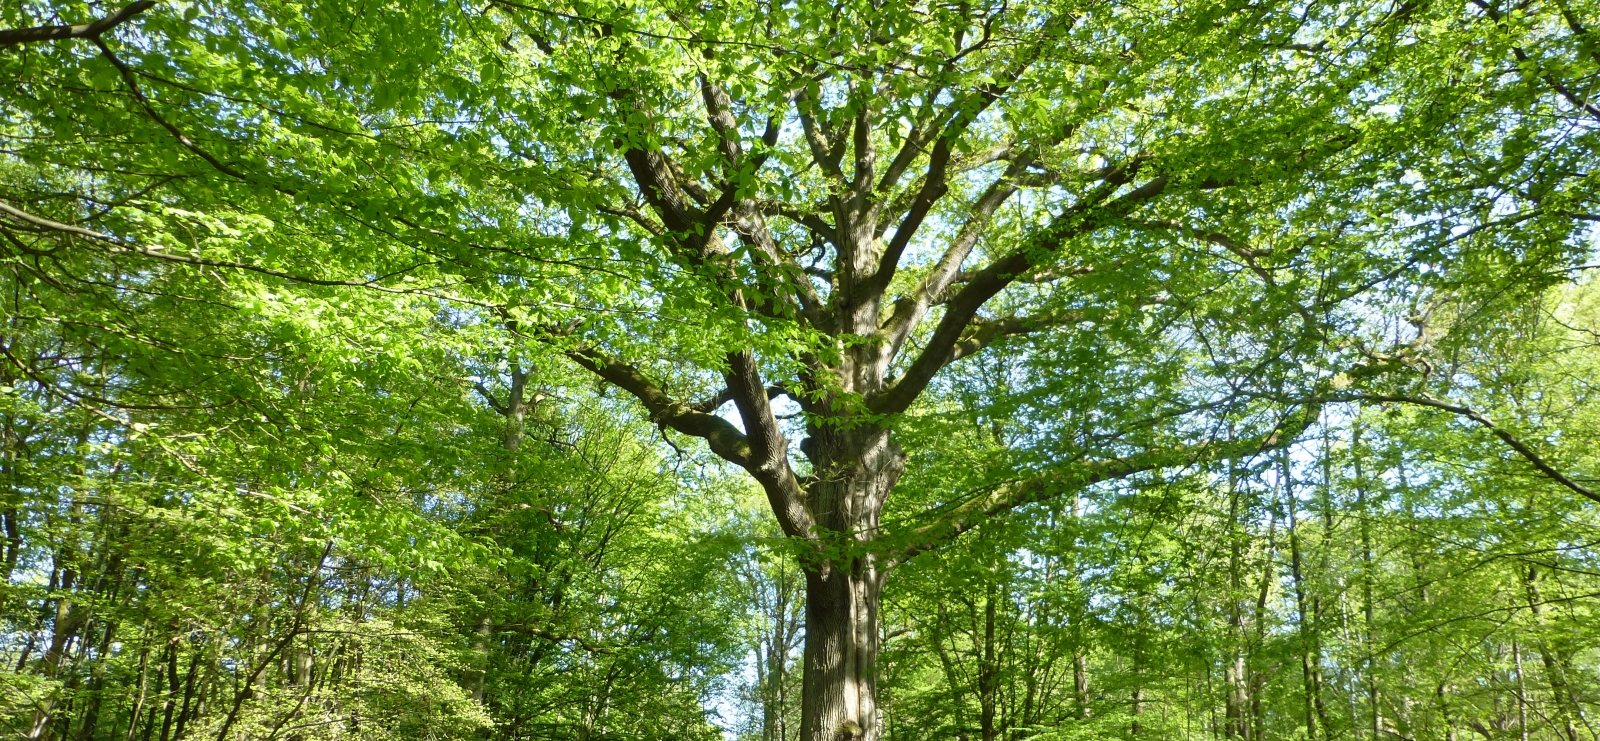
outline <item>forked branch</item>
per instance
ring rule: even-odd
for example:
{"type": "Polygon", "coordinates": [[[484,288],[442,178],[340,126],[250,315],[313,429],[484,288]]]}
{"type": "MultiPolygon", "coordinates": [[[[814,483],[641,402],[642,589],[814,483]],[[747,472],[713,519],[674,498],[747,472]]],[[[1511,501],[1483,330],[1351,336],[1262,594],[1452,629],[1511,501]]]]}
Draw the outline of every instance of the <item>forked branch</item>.
{"type": "MultiPolygon", "coordinates": [[[[1108,202],[1104,199],[1134,176],[1131,171],[1104,182],[1076,206],[1055,219],[1033,239],[973,274],[963,287],[947,304],[945,312],[928,343],[902,376],[868,401],[869,407],[877,413],[898,413],[906,410],[938,372],[954,358],[954,349],[967,334],[982,307],[1007,286],[1029,274],[1043,257],[1056,253],[1067,240],[1093,231],[1109,220],[1122,217],[1167,190],[1168,178],[1160,176],[1108,202]]],[[[959,272],[959,262],[948,260],[935,269],[949,271],[946,282],[959,272]]]]}
{"type": "Polygon", "coordinates": [[[662,387],[652,381],[637,368],[591,347],[581,346],[564,352],[579,365],[638,399],[645,407],[653,421],[689,435],[706,439],[713,452],[726,460],[742,466],[749,465],[752,456],[749,441],[732,423],[717,415],[699,411],[689,405],[672,398],[662,387]]]}

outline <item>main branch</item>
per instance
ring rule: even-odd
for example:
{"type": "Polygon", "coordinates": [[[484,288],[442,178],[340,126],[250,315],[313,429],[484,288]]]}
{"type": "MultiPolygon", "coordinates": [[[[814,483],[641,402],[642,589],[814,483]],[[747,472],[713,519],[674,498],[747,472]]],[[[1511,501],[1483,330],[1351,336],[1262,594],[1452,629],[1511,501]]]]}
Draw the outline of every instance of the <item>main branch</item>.
{"type": "Polygon", "coordinates": [[[156,5],[153,0],[140,0],[98,20],[85,24],[45,26],[26,28],[0,30],[0,48],[32,42],[77,38],[96,39],[106,32],[156,5]]]}

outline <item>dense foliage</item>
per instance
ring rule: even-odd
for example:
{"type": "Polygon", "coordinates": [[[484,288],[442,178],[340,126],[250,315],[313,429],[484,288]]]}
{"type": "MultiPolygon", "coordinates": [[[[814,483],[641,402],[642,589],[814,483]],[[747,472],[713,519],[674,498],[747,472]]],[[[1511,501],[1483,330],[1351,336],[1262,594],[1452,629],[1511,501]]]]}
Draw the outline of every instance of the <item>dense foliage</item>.
{"type": "Polygon", "coordinates": [[[364,2],[0,0],[0,733],[33,741],[684,739],[842,740],[1140,738],[1600,741],[1600,285],[1592,278],[1600,200],[1600,6],[1590,0],[858,2],[364,2]]]}

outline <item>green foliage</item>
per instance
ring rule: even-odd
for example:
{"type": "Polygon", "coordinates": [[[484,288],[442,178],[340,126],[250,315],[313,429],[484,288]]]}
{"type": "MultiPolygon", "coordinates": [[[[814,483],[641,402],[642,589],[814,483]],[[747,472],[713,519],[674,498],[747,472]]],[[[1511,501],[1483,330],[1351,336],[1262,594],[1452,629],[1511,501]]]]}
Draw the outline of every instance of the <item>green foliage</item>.
{"type": "MultiPolygon", "coordinates": [[[[798,734],[805,591],[822,569],[875,561],[892,571],[882,615],[882,732],[888,738],[1364,738],[1576,741],[1594,736],[1600,683],[1592,472],[1600,471],[1600,293],[1585,273],[1595,245],[1600,6],[1589,0],[1297,4],[1232,0],[978,3],[774,2],[396,3],[175,0],[141,8],[110,29],[0,47],[0,729],[31,741],[716,738],[712,715],[738,697],[749,736],[784,741],[798,734]],[[881,433],[874,451],[907,451],[905,475],[882,490],[882,519],[794,529],[751,513],[786,498],[816,523],[828,516],[826,486],[889,470],[840,442],[881,433]],[[698,402],[755,379],[736,416],[698,402]],[[722,422],[744,447],[696,448],[722,422]],[[758,414],[769,384],[787,406],[758,414]],[[777,429],[761,461],[753,429],[777,429]]],[[[117,10],[104,3],[4,0],[0,29],[84,23],[117,10]]]]}

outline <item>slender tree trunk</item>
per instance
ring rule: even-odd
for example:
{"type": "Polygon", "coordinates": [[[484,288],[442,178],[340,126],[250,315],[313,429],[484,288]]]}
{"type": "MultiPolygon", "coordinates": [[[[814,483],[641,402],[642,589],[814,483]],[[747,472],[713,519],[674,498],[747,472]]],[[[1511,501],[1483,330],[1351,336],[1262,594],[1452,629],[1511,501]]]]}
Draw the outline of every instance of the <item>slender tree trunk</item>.
{"type": "Polygon", "coordinates": [[[939,659],[951,695],[949,699],[952,719],[958,734],[957,738],[963,741],[967,739],[966,730],[964,694],[961,689],[961,684],[954,662],[944,644],[945,636],[951,635],[945,602],[941,597],[935,608],[936,612],[935,621],[936,630],[932,641],[939,659]]]}
{"type": "Polygon", "coordinates": [[[1074,689],[1076,717],[1080,720],[1088,720],[1091,716],[1089,697],[1089,683],[1087,657],[1080,646],[1075,652],[1073,658],[1073,669],[1074,689]]]}
{"type": "Polygon", "coordinates": [[[1244,546],[1239,526],[1241,515],[1241,496],[1235,475],[1230,474],[1229,489],[1228,538],[1229,547],[1227,616],[1229,625],[1228,642],[1229,654],[1224,668],[1225,700],[1225,719],[1224,738],[1249,740],[1248,709],[1248,668],[1245,650],[1244,567],[1244,546]]]}
{"type": "Polygon", "coordinates": [[[1131,719],[1129,728],[1130,736],[1137,738],[1143,734],[1143,725],[1141,720],[1145,710],[1145,691],[1143,679],[1145,662],[1141,636],[1135,639],[1135,645],[1133,653],[1133,676],[1134,686],[1131,693],[1131,719]]]}
{"type": "MultiPolygon", "coordinates": [[[[501,484],[508,490],[516,487],[514,460],[520,448],[529,407],[526,395],[526,386],[530,375],[516,360],[509,362],[510,379],[507,398],[503,404],[498,402],[487,389],[480,387],[480,391],[493,409],[506,419],[502,437],[502,446],[508,457],[507,467],[501,476],[501,484]]],[[[482,614],[473,624],[471,640],[473,659],[466,672],[466,682],[474,702],[485,703],[487,689],[486,684],[496,623],[490,614],[482,614]]]]}
{"type": "Polygon", "coordinates": [[[168,685],[165,700],[162,707],[162,723],[159,737],[160,741],[170,741],[172,728],[179,699],[179,695],[182,679],[179,672],[179,654],[180,636],[174,635],[169,639],[166,649],[166,676],[168,685]]]}
{"type": "MultiPolygon", "coordinates": [[[[71,599],[63,598],[58,601],[52,628],[50,644],[41,659],[41,673],[47,678],[56,678],[66,662],[66,647],[88,620],[88,609],[77,605],[71,599]]],[[[38,741],[43,737],[53,715],[55,705],[59,698],[59,692],[52,692],[36,705],[32,723],[24,737],[29,741],[38,741]]],[[[63,591],[70,591],[73,584],[73,573],[69,570],[63,576],[61,587],[63,591]]]]}
{"type": "MultiPolygon", "coordinates": [[[[1581,709],[1576,700],[1567,681],[1566,673],[1558,657],[1546,641],[1541,638],[1538,642],[1540,660],[1545,670],[1546,680],[1550,687],[1552,703],[1556,709],[1552,721],[1559,725],[1558,731],[1566,741],[1578,741],[1577,720],[1581,719],[1581,709]]],[[[1529,566],[1525,576],[1526,599],[1536,624],[1543,624],[1543,609],[1542,598],[1537,584],[1538,574],[1536,567],[1529,566]]]]}
{"type": "Polygon", "coordinates": [[[472,639],[474,662],[468,673],[468,683],[473,701],[481,704],[485,698],[487,668],[489,661],[490,642],[493,630],[493,623],[486,614],[480,617],[474,629],[472,639]]]}
{"type": "MultiPolygon", "coordinates": [[[[208,656],[203,643],[191,642],[192,652],[188,668],[185,675],[183,695],[173,734],[175,741],[183,739],[190,720],[200,713],[200,702],[196,694],[200,665],[208,656]]],[[[309,651],[302,655],[302,662],[309,669],[311,657],[309,651]]]]}
{"type": "Polygon", "coordinates": [[[1445,732],[1445,741],[1458,741],[1458,733],[1456,728],[1449,701],[1449,687],[1447,682],[1440,682],[1436,688],[1436,701],[1445,732]]]}
{"type": "Polygon", "coordinates": [[[1260,655],[1266,644],[1267,608],[1272,586],[1276,582],[1277,510],[1273,506],[1268,524],[1266,549],[1262,559],[1262,569],[1251,618],[1254,634],[1250,642],[1248,684],[1250,738],[1260,741],[1266,738],[1266,718],[1263,700],[1267,675],[1260,667],[1260,655]]]}
{"type": "Polygon", "coordinates": [[[1312,611],[1308,611],[1308,597],[1305,582],[1296,495],[1293,489],[1289,459],[1286,453],[1282,456],[1280,470],[1288,519],[1288,530],[1291,558],[1291,574],[1294,590],[1301,645],[1300,657],[1304,684],[1304,720],[1307,738],[1315,741],[1320,730],[1325,737],[1328,733],[1326,722],[1319,723],[1319,716],[1326,717],[1321,698],[1321,664],[1320,645],[1316,633],[1317,627],[1313,623],[1312,611]]]}
{"type": "Polygon", "coordinates": [[[143,712],[148,686],[148,661],[149,649],[147,641],[148,628],[141,640],[137,688],[136,694],[130,708],[128,729],[124,741],[133,741],[139,725],[139,719],[143,712]]]}
{"type": "MultiPolygon", "coordinates": [[[[12,414],[0,415],[0,480],[4,480],[5,488],[0,491],[0,528],[4,535],[4,542],[0,549],[0,583],[9,583],[19,561],[23,543],[22,532],[22,493],[17,484],[17,460],[24,439],[17,429],[12,414]]],[[[17,380],[8,367],[0,371],[0,385],[13,386],[17,380]]],[[[0,610],[3,610],[8,590],[0,590],[0,610]]]]}
{"type": "Polygon", "coordinates": [[[998,731],[995,724],[996,714],[996,696],[998,673],[995,641],[997,589],[992,574],[986,587],[983,644],[980,664],[977,679],[980,709],[980,733],[983,741],[995,741],[998,731]]]}
{"type": "Polygon", "coordinates": [[[1360,435],[1361,429],[1358,421],[1351,429],[1351,451],[1354,464],[1354,475],[1360,520],[1362,600],[1363,623],[1361,637],[1367,656],[1363,660],[1365,685],[1370,715],[1370,733],[1374,740],[1381,738],[1383,725],[1380,698],[1380,687],[1376,672],[1376,661],[1371,652],[1375,627],[1374,573],[1376,568],[1371,530],[1372,514],[1369,507],[1361,459],[1360,435]]]}
{"type": "Polygon", "coordinates": [[[97,653],[96,660],[87,688],[86,703],[81,715],[74,737],[77,741],[90,741],[97,726],[101,707],[103,703],[104,685],[106,671],[109,664],[109,650],[115,635],[118,625],[116,621],[108,621],[105,626],[97,653]]]}
{"type": "Polygon", "coordinates": [[[1516,673],[1517,713],[1517,718],[1519,733],[1519,741],[1527,741],[1529,736],[1527,721],[1527,693],[1519,643],[1513,639],[1511,646],[1513,662],[1516,673]]]}
{"type": "MultiPolygon", "coordinates": [[[[1086,600],[1078,600],[1073,604],[1082,608],[1072,616],[1073,654],[1072,658],[1075,708],[1076,718],[1082,722],[1091,718],[1088,659],[1085,645],[1084,616],[1087,612],[1086,600]]],[[[1073,580],[1072,592],[1076,595],[1083,591],[1083,578],[1080,570],[1078,551],[1080,536],[1074,536],[1065,577],[1073,580]]],[[[1072,522],[1076,532],[1081,533],[1082,519],[1084,511],[1084,497],[1074,494],[1072,502],[1072,522]]]]}

